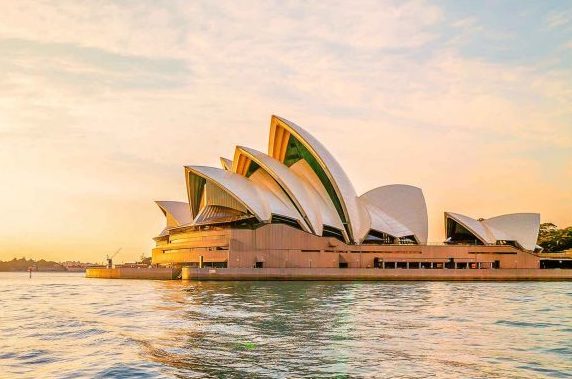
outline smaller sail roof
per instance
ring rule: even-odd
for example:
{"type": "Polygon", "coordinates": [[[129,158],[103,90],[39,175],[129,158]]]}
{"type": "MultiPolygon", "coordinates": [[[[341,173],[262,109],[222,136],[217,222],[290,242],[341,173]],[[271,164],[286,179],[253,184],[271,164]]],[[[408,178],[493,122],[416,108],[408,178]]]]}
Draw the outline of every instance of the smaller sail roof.
{"type": "Polygon", "coordinates": [[[501,236],[497,236],[497,239],[512,240],[517,241],[525,250],[535,250],[540,227],[540,214],[536,213],[513,213],[490,218],[484,221],[489,228],[502,231],[505,238],[498,238],[501,236]]]}
{"type": "Polygon", "coordinates": [[[393,236],[398,237],[409,235],[414,235],[419,243],[426,243],[428,236],[428,219],[426,203],[421,189],[414,186],[399,184],[378,187],[363,194],[359,199],[363,201],[369,212],[372,224],[371,228],[377,230],[382,231],[393,236]],[[388,230],[381,230],[382,227],[388,228],[388,230]]]}
{"type": "MultiPolygon", "coordinates": [[[[186,166],[187,175],[197,175],[215,184],[226,192],[239,202],[261,222],[270,222],[273,214],[289,218],[294,220],[303,222],[302,218],[290,201],[281,191],[273,179],[266,173],[261,171],[257,171],[248,178],[231,171],[211,167],[199,166],[186,166]]],[[[191,196],[191,198],[196,198],[196,196],[191,196]]]]}
{"type": "Polygon", "coordinates": [[[450,212],[445,212],[445,219],[449,218],[455,221],[461,225],[470,232],[478,239],[485,244],[492,244],[496,243],[496,240],[489,230],[486,227],[483,223],[471,217],[456,213],[450,212]]]}
{"type": "Polygon", "coordinates": [[[449,212],[445,212],[445,221],[447,226],[448,219],[453,220],[463,226],[469,231],[478,239],[485,244],[495,244],[499,241],[514,241],[524,249],[532,251],[535,249],[540,226],[540,215],[537,213],[518,213],[501,215],[487,219],[476,219],[456,213],[449,212]]]}
{"type": "Polygon", "coordinates": [[[238,201],[260,221],[269,221],[271,218],[271,212],[265,201],[261,198],[260,194],[255,185],[245,177],[229,171],[212,167],[200,166],[185,166],[188,175],[197,175],[209,181],[212,181],[238,201]]]}
{"type": "Polygon", "coordinates": [[[189,204],[185,202],[173,201],[157,201],[155,202],[163,212],[168,219],[168,224],[170,221],[172,225],[168,225],[168,227],[173,227],[188,224],[192,222],[189,204]]]}

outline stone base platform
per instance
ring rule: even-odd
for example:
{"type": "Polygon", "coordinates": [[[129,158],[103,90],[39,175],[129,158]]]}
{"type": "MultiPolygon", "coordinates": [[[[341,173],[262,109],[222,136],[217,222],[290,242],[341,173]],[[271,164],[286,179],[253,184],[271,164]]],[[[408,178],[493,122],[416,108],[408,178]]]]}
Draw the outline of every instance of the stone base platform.
{"type": "Polygon", "coordinates": [[[201,268],[183,267],[181,274],[183,280],[276,280],[331,280],[348,281],[365,280],[388,281],[552,281],[559,281],[572,280],[572,270],[546,269],[405,269],[335,268],[201,268]]]}
{"type": "Polygon", "coordinates": [[[101,267],[103,268],[86,268],[86,277],[89,278],[116,279],[140,279],[163,280],[179,279],[182,270],[175,268],[107,268],[101,267]]]}

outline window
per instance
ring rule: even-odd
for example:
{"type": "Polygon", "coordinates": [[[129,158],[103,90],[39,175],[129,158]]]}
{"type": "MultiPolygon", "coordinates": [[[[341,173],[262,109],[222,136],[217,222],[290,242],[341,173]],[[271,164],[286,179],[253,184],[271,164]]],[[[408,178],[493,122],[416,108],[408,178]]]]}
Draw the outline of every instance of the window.
{"type": "Polygon", "coordinates": [[[394,244],[394,237],[391,236],[385,233],[375,230],[371,229],[363,242],[365,244],[394,244]]]}
{"type": "Polygon", "coordinates": [[[258,261],[255,264],[255,268],[263,268],[264,264],[264,262],[258,261]]]}
{"type": "Polygon", "coordinates": [[[448,262],[445,263],[445,268],[450,269],[455,269],[455,262],[454,258],[449,258],[448,262]]]}
{"type": "Polygon", "coordinates": [[[339,229],[332,227],[324,225],[323,230],[322,236],[327,237],[332,237],[337,239],[343,242],[345,242],[345,240],[342,233],[339,229]]]}
{"type": "Polygon", "coordinates": [[[302,229],[297,220],[292,219],[288,217],[281,216],[272,214],[271,223],[276,223],[285,224],[294,228],[302,230],[302,229]]]}
{"type": "Polygon", "coordinates": [[[245,176],[248,177],[250,177],[260,166],[256,163],[253,161],[251,161],[249,165],[248,169],[245,176]]]}
{"type": "Polygon", "coordinates": [[[403,244],[410,245],[417,244],[416,238],[412,235],[410,236],[400,237],[399,240],[399,244],[403,244]]]}
{"type": "Polygon", "coordinates": [[[227,262],[225,261],[223,262],[205,262],[203,263],[203,267],[214,268],[227,268],[227,262]]]}

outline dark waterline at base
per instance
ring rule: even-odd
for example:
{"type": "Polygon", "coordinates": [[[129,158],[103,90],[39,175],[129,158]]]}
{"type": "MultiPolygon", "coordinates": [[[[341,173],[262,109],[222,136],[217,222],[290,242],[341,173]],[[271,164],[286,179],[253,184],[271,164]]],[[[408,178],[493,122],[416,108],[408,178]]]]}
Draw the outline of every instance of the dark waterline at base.
{"type": "Polygon", "coordinates": [[[35,273],[30,280],[27,273],[0,273],[0,377],[19,378],[135,377],[140,378],[170,377],[261,378],[321,377],[478,378],[572,378],[572,282],[465,283],[445,282],[192,282],[85,279],[82,274],[35,273]]]}

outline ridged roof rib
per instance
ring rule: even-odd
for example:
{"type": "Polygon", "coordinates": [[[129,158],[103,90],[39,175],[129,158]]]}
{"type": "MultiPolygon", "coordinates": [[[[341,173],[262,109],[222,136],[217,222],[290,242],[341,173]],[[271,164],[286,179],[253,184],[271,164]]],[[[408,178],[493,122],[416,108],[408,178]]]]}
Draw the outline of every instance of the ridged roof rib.
{"type": "Polygon", "coordinates": [[[269,155],[283,163],[287,158],[288,147],[294,138],[307,149],[328,178],[320,177],[321,171],[317,173],[327,190],[342,220],[351,241],[359,244],[365,237],[370,228],[370,222],[368,212],[360,203],[355,190],[347,175],[336,160],[323,145],[310,134],[294,123],[276,116],[272,116],[269,143],[269,155]],[[331,194],[329,186],[333,187],[331,194]]]}
{"type": "Polygon", "coordinates": [[[518,213],[502,215],[487,219],[474,219],[468,216],[450,212],[445,212],[445,227],[447,228],[449,218],[461,225],[475,236],[479,240],[484,244],[495,244],[499,241],[514,241],[524,249],[532,251],[535,249],[540,226],[540,215],[536,213],[518,213]]]}

